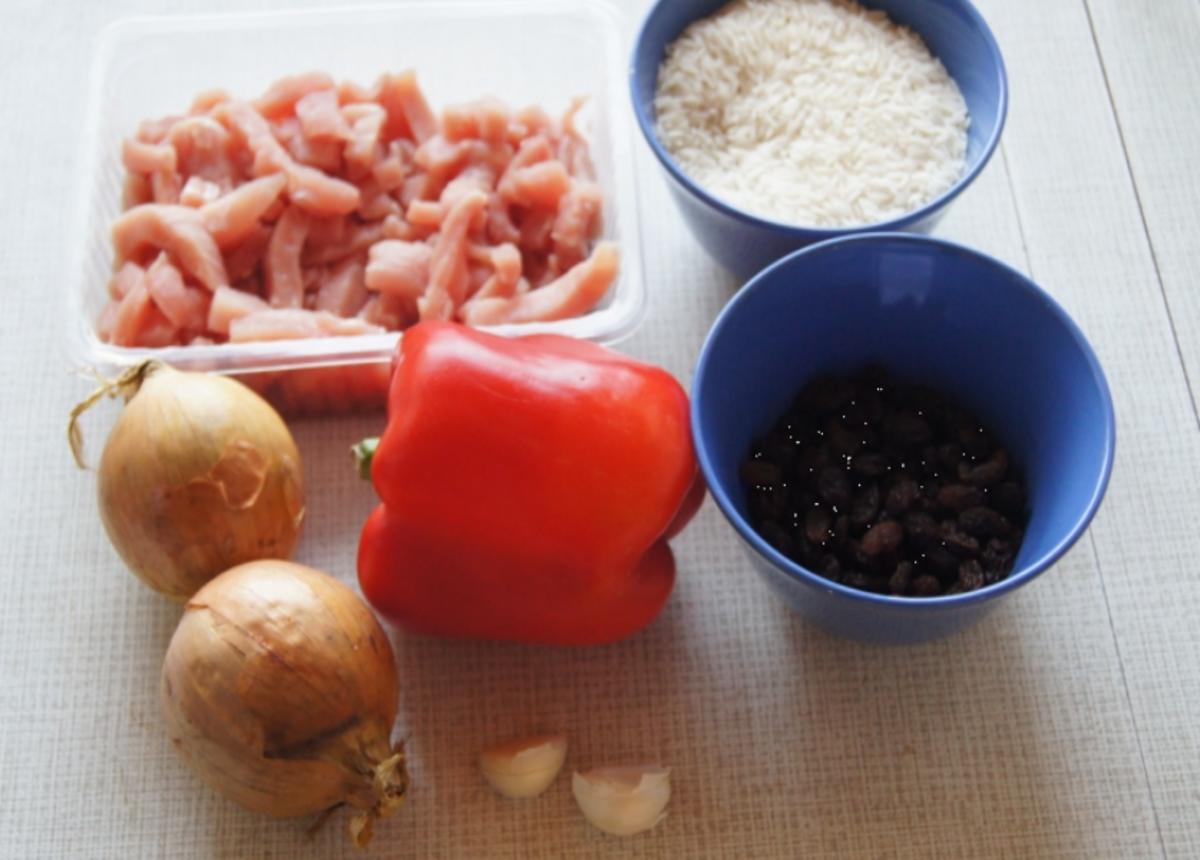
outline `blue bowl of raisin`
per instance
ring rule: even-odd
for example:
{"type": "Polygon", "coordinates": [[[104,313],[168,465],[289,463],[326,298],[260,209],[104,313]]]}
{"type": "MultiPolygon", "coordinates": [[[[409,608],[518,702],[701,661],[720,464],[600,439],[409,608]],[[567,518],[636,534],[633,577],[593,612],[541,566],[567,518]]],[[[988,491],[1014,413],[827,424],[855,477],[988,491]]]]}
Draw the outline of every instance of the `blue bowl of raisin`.
{"type": "Polygon", "coordinates": [[[968,626],[1053,565],[1083,533],[1101,503],[1112,467],[1115,439],[1112,399],[1101,367],[1080,329],[1054,300],[1028,278],[989,256],[943,240],[908,234],[873,234],[836,239],[795,252],[759,273],[734,297],[715,323],[701,353],[693,383],[692,424],[698,456],[713,497],[738,536],[757,572],[802,617],[836,634],[867,641],[908,644],[942,637],[968,626]]]}

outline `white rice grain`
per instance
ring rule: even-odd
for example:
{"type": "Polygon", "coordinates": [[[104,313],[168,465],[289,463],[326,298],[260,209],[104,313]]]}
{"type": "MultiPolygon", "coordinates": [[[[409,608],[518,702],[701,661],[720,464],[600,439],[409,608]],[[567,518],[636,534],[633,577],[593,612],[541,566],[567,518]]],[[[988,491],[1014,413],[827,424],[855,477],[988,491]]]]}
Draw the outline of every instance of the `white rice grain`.
{"type": "Polygon", "coordinates": [[[716,14],[691,25],[668,49],[659,73],[655,104],[659,138],[687,175],[712,194],[759,216],[793,224],[839,227],[877,223],[917,209],[950,188],[963,172],[968,121],[966,105],[954,81],[915,33],[850,0],[735,0],[716,14]]]}

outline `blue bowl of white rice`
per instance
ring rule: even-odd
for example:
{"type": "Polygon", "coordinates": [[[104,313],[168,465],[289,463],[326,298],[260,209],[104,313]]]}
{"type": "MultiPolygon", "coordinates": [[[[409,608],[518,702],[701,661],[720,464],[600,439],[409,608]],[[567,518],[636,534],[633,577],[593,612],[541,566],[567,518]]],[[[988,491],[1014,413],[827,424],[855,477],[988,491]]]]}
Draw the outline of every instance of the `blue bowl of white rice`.
{"type": "Polygon", "coordinates": [[[929,232],[951,202],[978,176],[997,147],[1007,113],[1007,80],[1001,52],[985,20],[967,0],[657,0],[644,20],[634,46],[631,69],[632,101],[639,125],[664,170],[671,193],[695,238],[719,264],[743,280],[798,247],[853,233],[891,231],[929,232]]]}

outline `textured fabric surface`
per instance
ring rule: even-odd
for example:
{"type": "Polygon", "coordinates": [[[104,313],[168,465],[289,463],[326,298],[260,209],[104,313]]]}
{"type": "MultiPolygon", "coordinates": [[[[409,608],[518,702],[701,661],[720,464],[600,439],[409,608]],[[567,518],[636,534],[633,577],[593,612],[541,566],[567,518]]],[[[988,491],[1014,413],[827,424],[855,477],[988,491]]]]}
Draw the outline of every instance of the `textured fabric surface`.
{"type": "MultiPolygon", "coordinates": [[[[90,384],[69,371],[60,333],[77,145],[94,37],[106,22],[135,13],[233,10],[234,0],[87,3],[0,1],[0,236],[0,278],[8,304],[0,316],[0,578],[0,856],[7,857],[889,857],[1192,857],[1200,855],[1200,658],[1194,488],[1200,469],[1200,438],[1182,355],[1195,355],[1195,320],[1172,326],[1170,271],[1159,273],[1156,253],[1194,253],[1197,232],[1140,205],[1155,206],[1172,175],[1129,154],[1121,92],[1138,93],[1133,65],[1154,52],[1154,31],[1115,36],[1118,2],[981,1],[1009,62],[1014,97],[1003,149],[938,229],[1033,273],[1075,314],[1101,354],[1118,404],[1120,451],[1110,494],[1094,527],[1058,565],[967,633],[923,647],[881,649],[832,638],[794,619],[756,579],[712,503],[677,541],[679,585],[662,617],[639,637],[608,648],[569,650],[440,641],[394,634],[403,690],[398,731],[408,738],[414,787],[406,809],[380,827],[368,855],[353,851],[336,816],[310,841],[301,822],[270,820],[244,812],[208,791],[175,759],[159,715],[157,670],[180,610],[148,591],[122,568],[96,517],[93,476],[74,470],[64,441],[65,412],[90,384]],[[561,731],[569,736],[568,769],[642,760],[671,766],[675,792],[667,820],[650,834],[620,842],[589,828],[573,805],[566,773],[539,799],[514,804],[491,793],[477,773],[473,757],[486,742],[533,731],[561,731]]],[[[687,383],[707,327],[737,285],[706,258],[677,215],[651,157],[639,141],[637,164],[650,315],[622,350],[665,366],[687,383]]],[[[310,518],[297,558],[352,583],[358,528],[374,502],[372,490],[350,474],[346,446],[380,427],[379,416],[296,423],[312,492],[310,518]]],[[[1200,32],[1200,6],[1171,1],[1153,11],[1176,16],[1157,38],[1200,32]]],[[[1133,121],[1166,127],[1197,120],[1163,115],[1140,101],[1133,121]]],[[[93,456],[116,410],[111,404],[86,423],[93,456]]],[[[629,0],[629,37],[646,3],[629,0]]],[[[1182,205],[1176,215],[1195,226],[1196,214],[1182,205]]]]}

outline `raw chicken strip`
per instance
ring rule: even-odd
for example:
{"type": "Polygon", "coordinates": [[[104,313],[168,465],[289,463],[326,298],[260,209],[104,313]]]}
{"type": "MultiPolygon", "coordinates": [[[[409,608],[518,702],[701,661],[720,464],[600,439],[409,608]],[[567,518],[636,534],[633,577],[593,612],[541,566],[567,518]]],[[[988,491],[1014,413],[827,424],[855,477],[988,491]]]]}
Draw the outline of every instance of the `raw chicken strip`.
{"type": "Polygon", "coordinates": [[[177,169],[176,152],[170,145],[146,143],[133,139],[125,139],[122,145],[122,162],[126,169],[132,173],[150,174],[156,172],[175,172],[177,169]]]}
{"type": "Polygon", "coordinates": [[[134,287],[142,282],[145,272],[144,267],[132,262],[125,262],[111,277],[109,283],[109,295],[115,299],[124,298],[134,287]]]}
{"type": "Polygon", "coordinates": [[[498,188],[502,197],[511,204],[528,207],[557,208],[559,201],[568,190],[570,185],[570,177],[561,162],[552,160],[537,163],[529,166],[507,171],[498,188]]]}
{"type": "Polygon", "coordinates": [[[338,261],[348,256],[355,255],[365,251],[373,244],[382,238],[383,232],[382,222],[377,221],[363,224],[355,224],[346,230],[344,237],[338,242],[312,249],[306,248],[302,256],[303,266],[327,264],[338,261]]]}
{"type": "Polygon", "coordinates": [[[138,346],[141,332],[150,320],[150,315],[154,307],[144,280],[133,285],[119,303],[109,336],[110,342],[119,346],[138,346]]]}
{"type": "Polygon", "coordinates": [[[223,255],[227,273],[231,283],[237,283],[251,275],[256,271],[266,251],[272,232],[272,227],[259,222],[240,244],[223,255]]]}
{"type": "Polygon", "coordinates": [[[342,317],[351,317],[363,308],[368,298],[367,288],[364,281],[364,266],[359,260],[349,258],[333,266],[325,277],[318,290],[315,305],[316,310],[326,311],[342,317]]]}
{"type": "Polygon", "coordinates": [[[265,117],[276,118],[290,114],[298,101],[305,96],[315,91],[324,90],[336,91],[336,84],[328,74],[314,71],[282,78],[273,83],[264,95],[254,102],[254,107],[265,117]]]}
{"type": "Polygon", "coordinates": [[[522,273],[522,259],[519,249],[510,242],[492,247],[472,247],[469,252],[472,259],[484,259],[491,266],[492,273],[472,298],[508,298],[514,295],[522,273]]]}
{"type": "Polygon", "coordinates": [[[430,281],[427,290],[418,302],[420,319],[451,319],[456,308],[466,299],[467,279],[466,238],[471,224],[487,204],[488,197],[484,192],[476,191],[464,196],[446,213],[435,243],[430,266],[430,281]]]}
{"type": "Polygon", "coordinates": [[[347,214],[357,209],[361,202],[359,190],[350,183],[329,176],[316,169],[297,163],[272,133],[269,124],[251,105],[243,102],[227,102],[216,108],[217,117],[229,125],[232,131],[242,139],[254,154],[251,172],[259,176],[281,171],[287,175],[287,190],[291,202],[316,215],[347,214]]]}
{"type": "Polygon", "coordinates": [[[602,192],[594,182],[572,180],[569,191],[560,200],[557,213],[550,234],[553,251],[562,270],[569,269],[586,256],[588,244],[593,237],[597,228],[602,205],[602,192]]]}
{"type": "Polygon", "coordinates": [[[205,330],[211,294],[208,290],[186,285],[180,272],[170,261],[166,253],[161,253],[145,273],[145,283],[155,305],[176,328],[196,332],[205,330]]]}
{"type": "Polygon", "coordinates": [[[229,335],[231,323],[235,320],[253,313],[269,310],[270,306],[255,294],[238,289],[224,286],[215,291],[209,308],[207,327],[210,331],[223,335],[229,335]]]}
{"type": "Polygon", "coordinates": [[[309,216],[298,206],[293,205],[287,208],[276,224],[268,246],[264,266],[268,299],[273,308],[300,308],[304,296],[304,283],[301,265],[301,254],[309,227],[309,216]]]}
{"type": "Polygon", "coordinates": [[[410,137],[419,143],[423,143],[438,133],[438,121],[425,99],[418,85],[415,72],[409,70],[399,74],[385,74],[377,82],[374,93],[375,100],[387,111],[388,120],[384,130],[385,139],[389,140],[399,137],[410,137]]]}
{"type": "Polygon", "coordinates": [[[470,325],[490,325],[558,320],[586,313],[596,305],[616,278],[619,256],[615,242],[601,242],[593,251],[591,256],[551,283],[511,299],[475,299],[463,306],[459,314],[460,319],[470,325]]]}
{"type": "Polygon", "coordinates": [[[352,137],[351,128],[344,117],[339,105],[337,92],[328,88],[308,93],[296,102],[295,111],[304,135],[309,138],[339,141],[349,141],[352,137]]]}
{"type": "Polygon", "coordinates": [[[421,297],[430,281],[430,264],[434,251],[427,243],[386,240],[375,243],[370,250],[369,261],[365,273],[365,282],[368,289],[415,300],[421,297]]]}
{"type": "Polygon", "coordinates": [[[221,250],[228,250],[243,242],[255,231],[264,215],[277,200],[287,184],[287,177],[281,173],[275,173],[246,183],[201,208],[200,214],[206,227],[221,250]]]}
{"type": "Polygon", "coordinates": [[[297,308],[278,309],[274,308],[255,312],[233,320],[230,325],[230,342],[294,339],[384,333],[383,328],[358,318],[342,318],[323,311],[313,311],[297,308]]]}
{"type": "Polygon", "coordinates": [[[442,131],[447,140],[454,141],[466,139],[481,139],[498,144],[506,139],[511,116],[510,110],[504,102],[494,98],[484,98],[476,101],[447,107],[443,112],[442,121],[442,131]]]}
{"type": "Polygon", "coordinates": [[[240,178],[240,172],[233,160],[234,145],[232,137],[227,129],[212,117],[202,115],[182,118],[167,131],[166,139],[175,151],[179,172],[190,177],[198,176],[218,184],[225,190],[231,190],[240,178]]]}
{"type": "Polygon", "coordinates": [[[388,117],[383,108],[376,104],[366,103],[349,105],[342,109],[343,116],[350,125],[352,135],[344,150],[344,156],[348,166],[356,168],[360,175],[370,172],[383,155],[381,141],[384,126],[388,117]]]}
{"type": "Polygon", "coordinates": [[[117,218],[112,227],[112,237],[118,260],[135,259],[149,248],[168,251],[190,275],[212,291],[228,282],[221,253],[214,239],[206,228],[198,211],[189,207],[159,204],[143,204],[127,211],[117,218]]]}
{"type": "Polygon", "coordinates": [[[187,179],[180,193],[180,203],[189,207],[198,208],[214,201],[220,197],[222,190],[220,185],[198,176],[192,176],[187,179]]]}

